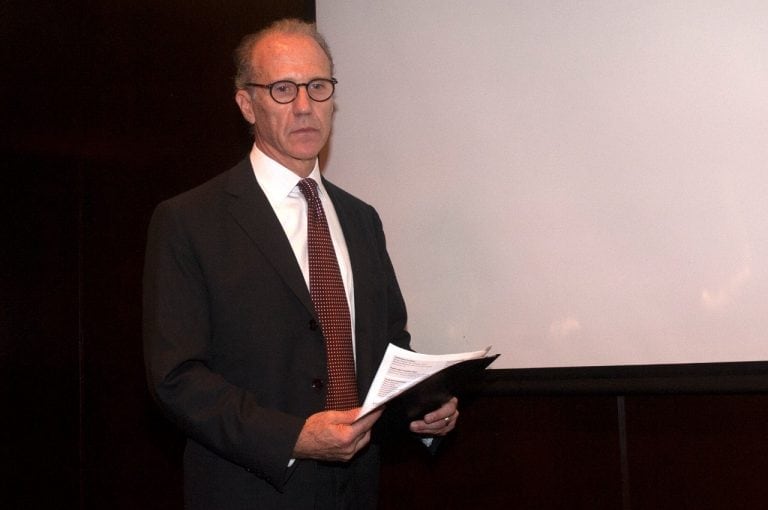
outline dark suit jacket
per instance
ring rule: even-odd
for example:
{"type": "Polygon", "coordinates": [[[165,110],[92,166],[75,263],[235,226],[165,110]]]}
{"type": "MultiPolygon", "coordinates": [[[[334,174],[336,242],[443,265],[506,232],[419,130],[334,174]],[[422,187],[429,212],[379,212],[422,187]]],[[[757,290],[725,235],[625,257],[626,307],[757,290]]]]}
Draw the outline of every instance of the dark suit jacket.
{"type": "MultiPolygon", "coordinates": [[[[158,205],[150,223],[144,277],[144,322],[145,356],[151,390],[164,410],[189,438],[185,454],[185,491],[188,508],[313,508],[316,491],[322,489],[321,466],[314,461],[298,461],[288,469],[293,447],[306,417],[323,409],[326,362],[323,340],[303,276],[282,227],[256,181],[248,158],[238,165],[201,186],[158,205]]],[[[356,352],[359,394],[364,397],[389,341],[405,347],[409,346],[405,307],[386,248],[380,219],[373,208],[324,180],[344,232],[353,271],[356,325],[356,352]]],[[[373,445],[343,469],[351,474],[361,507],[375,502],[378,476],[377,446],[373,445]]]]}

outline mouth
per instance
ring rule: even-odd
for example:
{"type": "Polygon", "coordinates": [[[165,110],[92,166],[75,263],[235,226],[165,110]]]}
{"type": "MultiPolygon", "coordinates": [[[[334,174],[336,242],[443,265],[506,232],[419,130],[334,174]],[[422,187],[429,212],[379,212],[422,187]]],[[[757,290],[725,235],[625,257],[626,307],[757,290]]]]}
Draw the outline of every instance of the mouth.
{"type": "Polygon", "coordinates": [[[319,130],[315,128],[307,127],[296,129],[291,132],[291,133],[295,135],[302,135],[315,134],[319,132],[319,130]]]}

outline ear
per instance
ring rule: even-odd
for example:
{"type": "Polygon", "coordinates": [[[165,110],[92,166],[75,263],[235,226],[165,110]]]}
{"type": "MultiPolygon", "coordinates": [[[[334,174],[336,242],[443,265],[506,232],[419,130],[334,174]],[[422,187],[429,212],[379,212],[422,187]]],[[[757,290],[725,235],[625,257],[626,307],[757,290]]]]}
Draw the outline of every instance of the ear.
{"type": "Polygon", "coordinates": [[[248,123],[252,125],[255,123],[255,114],[253,108],[252,99],[246,90],[241,89],[237,91],[235,96],[235,100],[238,105],[243,116],[248,123]]]}

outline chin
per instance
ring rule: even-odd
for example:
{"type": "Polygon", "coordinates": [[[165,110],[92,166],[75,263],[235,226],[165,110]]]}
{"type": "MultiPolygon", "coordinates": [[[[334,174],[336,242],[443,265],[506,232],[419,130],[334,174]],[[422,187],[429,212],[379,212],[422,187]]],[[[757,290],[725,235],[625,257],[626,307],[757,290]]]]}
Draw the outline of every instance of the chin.
{"type": "Polygon", "coordinates": [[[316,158],[322,148],[322,145],[314,145],[309,146],[304,146],[295,148],[292,152],[293,156],[297,159],[307,160],[316,158]]]}

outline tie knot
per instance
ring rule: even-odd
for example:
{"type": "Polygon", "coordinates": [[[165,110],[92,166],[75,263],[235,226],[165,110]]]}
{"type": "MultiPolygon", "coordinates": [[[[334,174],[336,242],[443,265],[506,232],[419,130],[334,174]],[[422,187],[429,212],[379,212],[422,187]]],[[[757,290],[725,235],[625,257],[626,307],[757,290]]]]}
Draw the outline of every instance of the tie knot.
{"type": "Polygon", "coordinates": [[[317,190],[318,186],[317,182],[313,179],[309,178],[303,178],[298,183],[300,190],[309,203],[317,200],[318,196],[317,190]]]}

